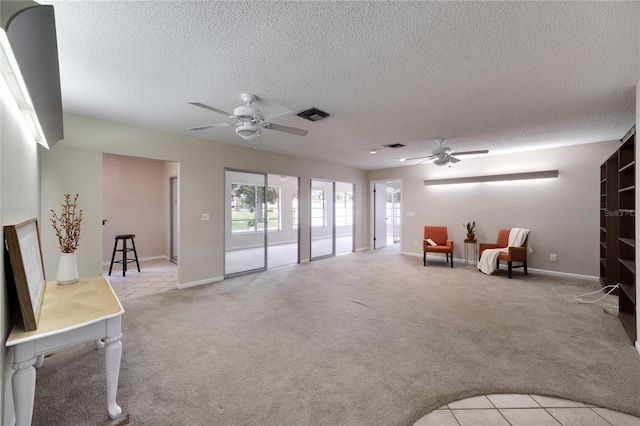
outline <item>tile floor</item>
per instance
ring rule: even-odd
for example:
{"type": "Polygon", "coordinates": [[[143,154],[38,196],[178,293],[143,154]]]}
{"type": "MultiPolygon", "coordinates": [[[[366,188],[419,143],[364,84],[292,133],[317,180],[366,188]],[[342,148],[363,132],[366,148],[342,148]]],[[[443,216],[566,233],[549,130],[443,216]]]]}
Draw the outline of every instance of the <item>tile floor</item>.
{"type": "Polygon", "coordinates": [[[635,417],[614,411],[577,402],[554,398],[535,395],[503,394],[477,396],[453,402],[421,418],[414,426],[640,426],[640,418],[635,417]]]}
{"type": "MultiPolygon", "coordinates": [[[[495,394],[478,396],[450,403],[420,419],[414,426],[640,426],[640,419],[621,413],[577,402],[535,395],[495,394]]],[[[122,269],[120,265],[114,265],[111,276],[108,276],[108,266],[103,267],[103,275],[107,277],[120,299],[137,298],[174,289],[177,283],[177,264],[164,260],[140,261],[141,272],[137,271],[135,264],[129,264],[126,277],[122,277],[122,269]]]]}
{"type": "Polygon", "coordinates": [[[117,295],[120,300],[124,300],[128,298],[136,298],[148,295],[176,289],[177,281],[177,265],[169,261],[160,259],[161,260],[141,261],[140,266],[141,272],[138,272],[135,263],[130,263],[127,267],[126,276],[122,276],[122,265],[114,265],[110,277],[108,274],[109,266],[103,266],[103,275],[108,279],[117,295]]]}

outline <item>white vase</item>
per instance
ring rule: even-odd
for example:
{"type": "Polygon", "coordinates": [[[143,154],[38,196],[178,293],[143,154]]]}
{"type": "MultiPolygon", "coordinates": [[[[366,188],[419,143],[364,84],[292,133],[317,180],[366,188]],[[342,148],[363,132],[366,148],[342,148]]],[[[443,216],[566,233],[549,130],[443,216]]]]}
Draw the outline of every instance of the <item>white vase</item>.
{"type": "Polygon", "coordinates": [[[75,253],[61,253],[59,264],[58,271],[56,278],[58,284],[71,284],[77,282],[79,277],[77,265],[76,257],[75,253]]]}

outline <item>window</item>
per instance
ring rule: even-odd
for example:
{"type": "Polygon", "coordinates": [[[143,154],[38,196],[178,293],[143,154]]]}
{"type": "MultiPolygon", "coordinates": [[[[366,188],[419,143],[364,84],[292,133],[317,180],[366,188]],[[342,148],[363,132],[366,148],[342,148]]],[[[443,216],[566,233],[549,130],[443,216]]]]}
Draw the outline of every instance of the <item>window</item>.
{"type": "Polygon", "coordinates": [[[336,217],[336,226],[347,226],[353,224],[353,193],[349,192],[336,192],[336,203],[335,207],[336,217]]]}
{"type": "Polygon", "coordinates": [[[267,206],[268,230],[280,230],[280,187],[268,187],[267,196],[267,206]]]}
{"type": "Polygon", "coordinates": [[[325,191],[321,190],[312,190],[311,193],[311,227],[327,227],[326,218],[325,191]]]}
{"type": "Polygon", "coordinates": [[[236,233],[255,232],[264,230],[265,222],[265,206],[268,211],[267,215],[268,219],[268,230],[277,230],[280,228],[279,187],[268,187],[266,197],[266,207],[265,202],[264,186],[240,184],[232,184],[231,197],[231,232],[236,233]]]}
{"type": "Polygon", "coordinates": [[[292,227],[293,229],[297,229],[299,225],[299,209],[298,202],[299,204],[298,192],[297,188],[292,190],[292,227]]]}

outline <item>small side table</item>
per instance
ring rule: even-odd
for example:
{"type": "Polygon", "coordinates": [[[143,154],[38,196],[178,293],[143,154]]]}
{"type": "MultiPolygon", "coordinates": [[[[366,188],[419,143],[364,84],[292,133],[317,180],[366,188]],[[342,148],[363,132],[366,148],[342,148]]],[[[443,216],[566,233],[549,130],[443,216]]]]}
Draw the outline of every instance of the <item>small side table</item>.
{"type": "Polygon", "coordinates": [[[472,263],[475,267],[477,264],[478,255],[477,252],[478,248],[477,244],[477,240],[471,240],[465,239],[464,242],[465,260],[465,264],[467,264],[472,263]],[[473,254],[472,261],[469,261],[469,246],[471,245],[473,250],[473,254]]]}

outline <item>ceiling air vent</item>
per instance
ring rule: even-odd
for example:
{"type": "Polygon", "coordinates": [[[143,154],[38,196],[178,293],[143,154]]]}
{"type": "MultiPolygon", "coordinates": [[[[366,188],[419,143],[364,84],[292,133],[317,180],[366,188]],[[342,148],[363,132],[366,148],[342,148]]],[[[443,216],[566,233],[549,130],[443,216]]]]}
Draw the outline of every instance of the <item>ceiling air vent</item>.
{"type": "Polygon", "coordinates": [[[405,145],[400,143],[397,143],[393,144],[383,145],[384,148],[391,148],[395,149],[400,148],[405,146],[405,145]]]}
{"type": "Polygon", "coordinates": [[[330,114],[314,107],[310,108],[310,109],[297,113],[298,116],[302,118],[306,119],[310,121],[318,121],[322,119],[330,116],[330,114]]]}

